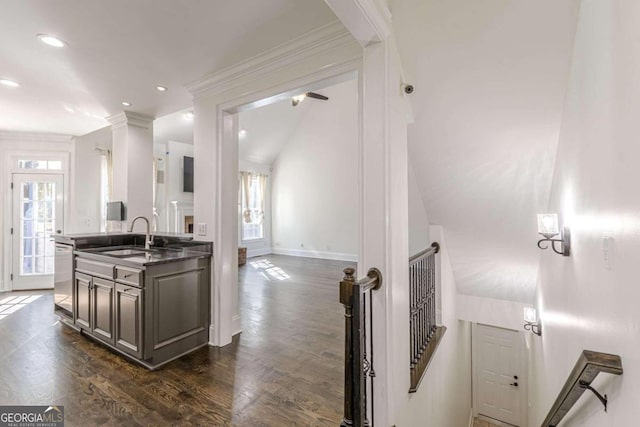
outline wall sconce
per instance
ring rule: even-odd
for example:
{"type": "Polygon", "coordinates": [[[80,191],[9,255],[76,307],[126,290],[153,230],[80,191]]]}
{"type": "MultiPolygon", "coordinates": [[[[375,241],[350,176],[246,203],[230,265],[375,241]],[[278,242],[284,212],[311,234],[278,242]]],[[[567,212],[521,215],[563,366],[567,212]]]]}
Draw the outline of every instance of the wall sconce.
{"type": "Polygon", "coordinates": [[[542,245],[546,242],[550,242],[551,248],[558,254],[565,256],[569,256],[571,247],[571,239],[569,227],[563,227],[561,231],[560,231],[558,223],[558,215],[554,213],[555,214],[538,214],[538,233],[545,237],[537,242],[538,247],[541,249],[547,249],[549,245],[542,245]],[[555,244],[560,242],[560,250],[556,249],[555,244]],[[555,235],[560,235],[560,239],[553,239],[555,235]]]}
{"type": "Polygon", "coordinates": [[[542,328],[538,318],[537,317],[537,312],[535,308],[531,307],[524,307],[524,319],[525,323],[524,325],[524,329],[530,331],[536,335],[541,336],[541,330],[542,328]]]}

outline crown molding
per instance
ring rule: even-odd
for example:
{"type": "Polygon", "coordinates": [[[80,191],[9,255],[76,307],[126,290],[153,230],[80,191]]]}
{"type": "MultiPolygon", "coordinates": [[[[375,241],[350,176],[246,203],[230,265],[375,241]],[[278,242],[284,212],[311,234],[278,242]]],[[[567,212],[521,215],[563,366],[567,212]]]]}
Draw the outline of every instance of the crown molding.
{"type": "Polygon", "coordinates": [[[382,40],[386,40],[391,32],[392,24],[392,15],[387,6],[380,1],[370,0],[357,0],[357,2],[367,16],[376,32],[382,40]]]}
{"type": "Polygon", "coordinates": [[[73,136],[69,135],[45,133],[12,131],[4,131],[0,130],[0,141],[6,141],[4,140],[13,141],[39,142],[68,143],[72,141],[73,136]]]}
{"type": "Polygon", "coordinates": [[[118,129],[124,127],[128,125],[134,126],[146,129],[151,129],[153,123],[154,117],[147,116],[142,114],[129,111],[123,111],[123,112],[107,117],[106,120],[112,125],[112,129],[118,129]]]}
{"type": "Polygon", "coordinates": [[[231,66],[206,75],[199,79],[186,85],[186,89],[196,98],[211,96],[232,89],[280,70],[293,63],[299,62],[303,60],[346,45],[357,43],[340,21],[335,21],[271,49],[231,66]]]}

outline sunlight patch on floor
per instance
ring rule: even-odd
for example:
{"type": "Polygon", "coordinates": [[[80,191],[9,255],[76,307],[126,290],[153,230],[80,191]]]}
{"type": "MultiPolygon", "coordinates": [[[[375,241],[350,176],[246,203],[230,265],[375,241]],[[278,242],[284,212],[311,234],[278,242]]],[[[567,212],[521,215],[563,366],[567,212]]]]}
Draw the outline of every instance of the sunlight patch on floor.
{"type": "Polygon", "coordinates": [[[30,303],[36,300],[43,295],[28,295],[26,296],[15,296],[7,297],[1,300],[0,301],[0,320],[28,305],[30,303]]]}
{"type": "Polygon", "coordinates": [[[269,280],[273,279],[280,280],[285,280],[290,278],[290,275],[288,274],[281,268],[276,266],[268,260],[264,259],[252,261],[249,264],[255,269],[262,269],[265,271],[260,273],[269,280]]]}

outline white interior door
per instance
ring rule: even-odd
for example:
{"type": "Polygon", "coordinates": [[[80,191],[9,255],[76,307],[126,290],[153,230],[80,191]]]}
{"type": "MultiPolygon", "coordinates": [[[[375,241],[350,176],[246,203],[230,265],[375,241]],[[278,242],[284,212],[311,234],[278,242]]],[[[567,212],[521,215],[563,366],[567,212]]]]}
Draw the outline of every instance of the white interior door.
{"type": "Polygon", "coordinates": [[[521,359],[521,340],[518,332],[510,330],[483,325],[477,325],[477,348],[475,353],[476,361],[478,414],[516,426],[520,426],[521,414],[521,400],[523,391],[521,359]]]}
{"type": "Polygon", "coordinates": [[[12,270],[12,290],[39,289],[53,288],[55,245],[53,241],[53,234],[62,233],[63,223],[63,174],[32,174],[14,173],[13,178],[13,206],[12,227],[13,231],[12,270]]]}

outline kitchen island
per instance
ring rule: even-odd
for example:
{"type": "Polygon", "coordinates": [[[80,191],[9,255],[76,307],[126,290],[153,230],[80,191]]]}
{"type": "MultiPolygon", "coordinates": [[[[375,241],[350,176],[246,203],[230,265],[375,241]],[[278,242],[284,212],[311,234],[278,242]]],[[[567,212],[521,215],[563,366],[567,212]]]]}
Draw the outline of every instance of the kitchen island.
{"type": "MultiPolygon", "coordinates": [[[[189,236],[154,235],[154,245],[145,250],[145,235],[133,233],[101,233],[56,236],[56,244],[72,246],[71,310],[57,310],[63,323],[150,369],[154,369],[207,344],[208,340],[210,289],[210,265],[213,243],[193,241],[189,236]]],[[[58,280],[56,280],[56,295],[58,292],[58,280]]]]}

